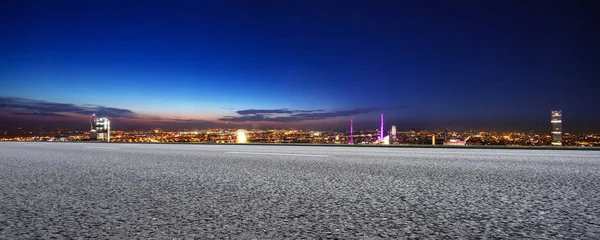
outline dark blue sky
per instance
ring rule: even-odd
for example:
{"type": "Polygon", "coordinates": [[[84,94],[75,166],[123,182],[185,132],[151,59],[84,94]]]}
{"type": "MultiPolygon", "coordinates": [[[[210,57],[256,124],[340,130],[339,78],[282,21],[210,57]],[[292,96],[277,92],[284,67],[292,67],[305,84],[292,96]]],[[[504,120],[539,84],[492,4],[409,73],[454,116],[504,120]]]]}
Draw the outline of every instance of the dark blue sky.
{"type": "Polygon", "coordinates": [[[549,128],[550,109],[563,109],[566,131],[600,131],[599,90],[600,26],[594,17],[599,14],[594,1],[356,1],[20,1],[2,1],[0,31],[0,112],[10,126],[19,121],[31,123],[47,121],[69,123],[64,119],[87,115],[89,109],[111,116],[124,127],[142,125],[151,127],[176,126],[202,127],[215,126],[261,126],[322,128],[345,126],[348,119],[353,117],[360,128],[377,128],[378,113],[386,114],[386,125],[396,124],[401,130],[412,128],[468,128],[510,130],[549,128]],[[74,108],[56,108],[60,103],[74,108]],[[102,112],[104,108],[124,111],[102,112]]]}

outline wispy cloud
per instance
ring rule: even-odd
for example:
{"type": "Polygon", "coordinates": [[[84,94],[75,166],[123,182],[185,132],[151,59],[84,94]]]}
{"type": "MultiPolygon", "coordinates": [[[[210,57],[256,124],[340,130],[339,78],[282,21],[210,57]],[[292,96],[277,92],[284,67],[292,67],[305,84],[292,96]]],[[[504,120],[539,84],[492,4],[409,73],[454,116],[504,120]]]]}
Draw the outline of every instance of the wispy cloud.
{"type": "Polygon", "coordinates": [[[38,112],[27,113],[23,112],[19,113],[20,112],[14,112],[16,113],[11,113],[16,115],[31,116],[46,116],[63,117],[67,115],[58,114],[54,113],[38,112]]]}
{"type": "Polygon", "coordinates": [[[16,115],[56,116],[65,116],[65,114],[77,114],[88,115],[95,114],[108,117],[132,117],[136,115],[132,110],[108,107],[96,105],[79,105],[63,103],[59,103],[44,101],[21,98],[7,97],[0,97],[0,109],[16,115]]]}
{"type": "MultiPolygon", "coordinates": [[[[74,115],[83,118],[95,114],[99,116],[111,118],[112,121],[134,127],[142,125],[157,127],[173,126],[176,127],[199,127],[214,126],[215,122],[199,119],[185,119],[170,117],[161,117],[154,115],[137,114],[133,110],[96,105],[84,104],[79,105],[75,104],[61,103],[12,97],[0,97],[0,113],[9,114],[15,116],[63,117],[65,122],[69,122],[73,120],[79,121],[77,117],[73,119],[74,115]]],[[[36,121],[44,121],[49,118],[40,118],[36,121]]]]}
{"type": "Polygon", "coordinates": [[[340,117],[347,117],[386,110],[407,108],[403,106],[388,108],[359,108],[353,109],[328,111],[320,109],[313,110],[309,109],[289,109],[285,108],[277,109],[256,109],[232,110],[233,114],[218,118],[218,120],[223,122],[216,122],[200,119],[173,117],[148,114],[139,114],[129,109],[116,108],[97,105],[60,103],[12,97],[0,97],[0,113],[12,115],[13,117],[38,116],[40,121],[62,118],[66,121],[71,120],[82,122],[81,118],[89,117],[92,113],[99,116],[108,117],[117,124],[121,126],[139,127],[141,125],[156,127],[186,127],[194,128],[224,126],[223,121],[230,124],[259,122],[272,123],[296,123],[306,121],[332,119],[340,117]],[[74,117],[75,115],[76,119],[68,119],[74,117]]]}
{"type": "Polygon", "coordinates": [[[267,114],[290,114],[303,113],[320,112],[324,110],[299,110],[279,109],[249,109],[247,110],[242,110],[236,111],[237,114],[242,115],[248,115],[267,114]]]}
{"type": "Polygon", "coordinates": [[[314,120],[319,120],[358,115],[368,113],[385,110],[405,108],[406,107],[398,106],[400,107],[384,108],[364,108],[345,110],[334,111],[314,110],[300,110],[278,109],[273,109],[269,110],[263,109],[259,110],[255,109],[241,110],[235,112],[240,116],[226,116],[218,119],[222,121],[233,122],[248,122],[259,121],[270,122],[287,123],[314,120]]]}

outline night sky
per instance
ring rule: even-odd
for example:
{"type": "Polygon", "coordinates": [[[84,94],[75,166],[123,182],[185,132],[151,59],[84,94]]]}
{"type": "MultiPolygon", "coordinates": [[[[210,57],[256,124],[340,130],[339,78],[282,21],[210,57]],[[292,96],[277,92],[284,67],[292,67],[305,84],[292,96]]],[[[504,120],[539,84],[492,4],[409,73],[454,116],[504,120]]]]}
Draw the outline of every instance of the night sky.
{"type": "Polygon", "coordinates": [[[377,129],[380,113],[386,114],[386,128],[394,124],[402,131],[412,128],[421,129],[537,130],[550,131],[550,110],[563,110],[565,132],[600,132],[600,26],[594,16],[600,16],[596,1],[531,0],[499,1],[229,1],[46,1],[3,0],[0,6],[0,128],[21,127],[87,127],[92,113],[110,117],[113,129],[150,128],[205,128],[209,127],[338,129],[345,128],[353,118],[357,129],[377,129]]]}

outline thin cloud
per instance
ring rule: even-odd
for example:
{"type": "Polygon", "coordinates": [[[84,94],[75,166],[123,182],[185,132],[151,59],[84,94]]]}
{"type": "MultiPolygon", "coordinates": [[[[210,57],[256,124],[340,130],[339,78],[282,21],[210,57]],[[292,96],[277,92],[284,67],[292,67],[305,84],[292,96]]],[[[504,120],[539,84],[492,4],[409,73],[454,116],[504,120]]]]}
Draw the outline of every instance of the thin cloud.
{"type": "Polygon", "coordinates": [[[261,121],[268,122],[287,123],[314,120],[332,119],[332,118],[352,116],[362,114],[385,110],[405,108],[401,106],[388,108],[362,108],[356,109],[335,111],[311,110],[292,110],[284,109],[262,110],[251,109],[236,111],[241,116],[226,116],[218,119],[222,121],[235,122],[254,122],[261,121]],[[286,116],[279,116],[282,114],[289,114],[286,116]]]}
{"type": "Polygon", "coordinates": [[[53,116],[64,116],[65,113],[88,115],[95,114],[108,117],[131,117],[136,115],[133,111],[126,109],[114,108],[95,105],[79,105],[44,101],[21,98],[5,97],[0,97],[0,109],[7,110],[5,109],[10,109],[12,114],[21,115],[53,116]]]}
{"type": "Polygon", "coordinates": [[[237,114],[242,115],[248,115],[267,114],[287,114],[304,113],[319,112],[324,110],[291,110],[287,109],[283,108],[285,109],[256,109],[240,110],[236,111],[237,114]]]}
{"type": "Polygon", "coordinates": [[[167,118],[169,119],[165,119],[164,121],[180,123],[200,124],[210,124],[214,123],[214,122],[206,120],[196,119],[185,119],[171,118],[167,118]]]}
{"type": "Polygon", "coordinates": [[[38,113],[40,112],[27,113],[13,112],[15,113],[11,113],[11,114],[27,116],[49,116],[62,117],[67,115],[58,114],[54,113],[38,113]]]}
{"type": "MultiPolygon", "coordinates": [[[[3,113],[15,116],[29,116],[52,117],[71,117],[79,115],[83,117],[89,116],[93,114],[104,117],[112,118],[114,122],[128,123],[135,126],[136,123],[149,125],[153,125],[157,127],[174,125],[173,126],[191,127],[204,126],[214,126],[215,122],[199,119],[164,118],[153,115],[138,114],[131,110],[127,109],[109,107],[97,105],[84,104],[78,105],[75,104],[61,103],[12,97],[0,97],[0,113],[3,113]]],[[[48,120],[47,118],[39,118],[38,121],[43,121],[48,120]]]]}

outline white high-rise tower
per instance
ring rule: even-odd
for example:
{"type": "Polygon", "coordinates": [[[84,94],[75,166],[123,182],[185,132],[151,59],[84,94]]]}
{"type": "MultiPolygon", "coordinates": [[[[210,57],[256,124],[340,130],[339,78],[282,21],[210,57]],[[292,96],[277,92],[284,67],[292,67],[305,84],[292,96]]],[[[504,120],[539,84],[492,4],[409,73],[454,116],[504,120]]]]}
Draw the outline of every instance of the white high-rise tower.
{"type": "Polygon", "coordinates": [[[551,130],[552,136],[552,145],[557,146],[561,146],[562,144],[562,111],[560,110],[555,110],[551,111],[551,116],[552,132],[551,130]]]}
{"type": "Polygon", "coordinates": [[[104,142],[110,142],[110,122],[107,118],[103,117],[101,118],[97,118],[94,113],[93,118],[91,124],[90,139],[93,140],[98,140],[104,142]]]}

